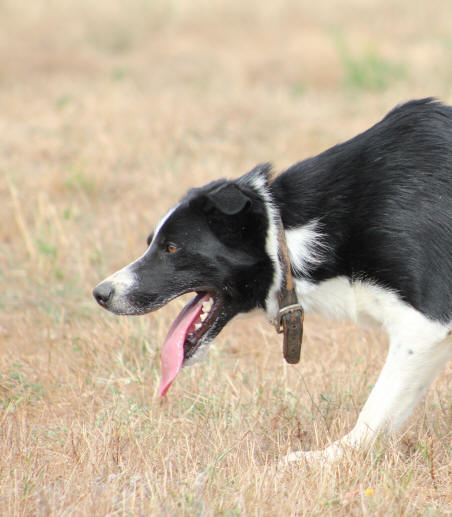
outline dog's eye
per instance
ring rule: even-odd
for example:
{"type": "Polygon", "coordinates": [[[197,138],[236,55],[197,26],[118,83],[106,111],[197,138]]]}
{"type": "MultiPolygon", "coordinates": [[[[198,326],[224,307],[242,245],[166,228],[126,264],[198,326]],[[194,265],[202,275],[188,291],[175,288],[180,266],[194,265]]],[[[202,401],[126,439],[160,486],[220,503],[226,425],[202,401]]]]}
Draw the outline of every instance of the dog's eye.
{"type": "Polygon", "coordinates": [[[166,244],[166,251],[169,253],[173,253],[178,250],[178,246],[175,244],[171,242],[170,242],[166,244]]]}

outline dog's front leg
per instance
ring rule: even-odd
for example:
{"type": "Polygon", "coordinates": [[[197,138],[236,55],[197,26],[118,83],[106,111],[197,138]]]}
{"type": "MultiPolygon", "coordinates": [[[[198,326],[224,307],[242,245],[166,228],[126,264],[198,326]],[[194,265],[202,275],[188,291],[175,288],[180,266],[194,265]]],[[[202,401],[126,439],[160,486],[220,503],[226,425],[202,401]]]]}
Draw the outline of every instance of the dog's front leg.
{"type": "Polygon", "coordinates": [[[405,327],[406,332],[392,339],[385,364],[373,389],[361,412],[354,428],[345,436],[324,450],[318,451],[296,451],[285,456],[284,463],[304,461],[329,461],[339,458],[347,448],[369,447],[380,433],[392,433],[398,430],[417,404],[441,368],[452,354],[452,345],[450,339],[446,339],[447,329],[430,321],[427,325],[431,324],[431,333],[422,328],[417,336],[412,336],[416,329],[405,327]]]}

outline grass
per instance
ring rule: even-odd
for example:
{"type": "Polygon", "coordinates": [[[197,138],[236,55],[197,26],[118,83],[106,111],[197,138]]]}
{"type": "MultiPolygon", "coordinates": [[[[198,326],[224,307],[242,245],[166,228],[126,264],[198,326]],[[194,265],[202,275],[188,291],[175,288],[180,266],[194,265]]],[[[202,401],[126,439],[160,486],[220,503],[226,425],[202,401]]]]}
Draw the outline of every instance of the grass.
{"type": "Polygon", "coordinates": [[[403,63],[395,63],[383,57],[374,46],[368,46],[363,50],[361,55],[357,56],[352,55],[349,48],[340,32],[334,32],[334,40],[344,68],[344,80],[346,85],[353,89],[374,90],[384,90],[397,81],[405,78],[407,74],[406,67],[403,63]]]}
{"type": "Polygon", "coordinates": [[[278,170],[364,130],[401,100],[435,94],[451,103],[449,1],[435,0],[414,10],[408,1],[370,3],[366,9],[334,0],[329,8],[310,2],[185,2],[130,2],[127,9],[107,1],[52,3],[40,0],[24,9],[20,2],[2,1],[0,23],[0,296],[0,515],[172,515],[234,516],[243,515],[451,515],[451,364],[447,366],[396,441],[384,439],[370,453],[352,453],[331,467],[279,469],[277,459],[290,450],[321,448],[351,429],[383,362],[387,339],[376,332],[307,315],[301,364],[289,367],[282,359],[280,338],[258,314],[232,322],[222,333],[204,362],[182,372],[163,401],[156,398],[160,367],[160,348],[169,326],[184,302],[178,300],[154,314],[138,318],[120,318],[100,310],[90,296],[95,283],[143,252],[147,235],[162,215],[190,188],[223,176],[238,176],[259,162],[272,160],[278,170]],[[358,73],[385,78],[385,88],[350,87],[343,79],[352,73],[331,37],[331,26],[339,27],[358,73]],[[405,63],[403,81],[386,75],[385,64],[405,63]],[[365,49],[376,48],[375,67],[365,49]]]}

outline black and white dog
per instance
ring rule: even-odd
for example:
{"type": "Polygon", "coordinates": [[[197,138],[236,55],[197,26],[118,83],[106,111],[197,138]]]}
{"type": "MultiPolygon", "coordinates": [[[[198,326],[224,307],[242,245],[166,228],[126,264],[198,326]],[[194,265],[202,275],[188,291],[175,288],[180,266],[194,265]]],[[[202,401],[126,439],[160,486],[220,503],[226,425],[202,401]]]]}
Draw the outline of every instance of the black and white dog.
{"type": "MultiPolygon", "coordinates": [[[[317,452],[326,458],[340,455],[344,447],[368,446],[379,432],[395,432],[406,419],[452,353],[452,108],[430,99],[409,102],[396,108],[369,130],[314,157],[296,164],[274,179],[270,175],[270,165],[261,165],[236,180],[220,180],[190,191],[160,222],[148,240],[149,247],[143,256],[106,279],[95,288],[94,295],[99,304],[117,314],[141,314],[156,310],[184,293],[195,292],[195,296],[175,321],[163,346],[162,358],[163,376],[160,394],[164,394],[182,365],[193,362],[228,322],[237,314],[261,308],[272,321],[278,312],[277,296],[283,280],[277,223],[282,219],[298,300],[306,311],[316,311],[333,318],[349,318],[358,322],[377,322],[387,331],[391,341],[386,362],[353,430],[325,450],[317,452]]],[[[314,453],[293,452],[286,459],[295,461],[314,453]]]]}

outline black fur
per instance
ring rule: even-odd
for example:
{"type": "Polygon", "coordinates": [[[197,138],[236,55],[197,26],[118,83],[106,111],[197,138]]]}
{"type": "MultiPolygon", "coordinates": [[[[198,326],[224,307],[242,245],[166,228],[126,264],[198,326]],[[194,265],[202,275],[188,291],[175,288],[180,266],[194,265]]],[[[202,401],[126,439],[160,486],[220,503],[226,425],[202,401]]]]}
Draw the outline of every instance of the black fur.
{"type": "Polygon", "coordinates": [[[280,211],[286,228],[300,227],[315,218],[320,221],[325,244],[329,247],[325,262],[312,271],[310,277],[315,282],[342,275],[351,278],[368,279],[399,294],[402,299],[432,319],[450,322],[452,310],[452,108],[428,98],[410,102],[394,109],[380,122],[360,135],[317,156],[298,163],[276,178],[271,188],[273,199],[280,211]]]}

